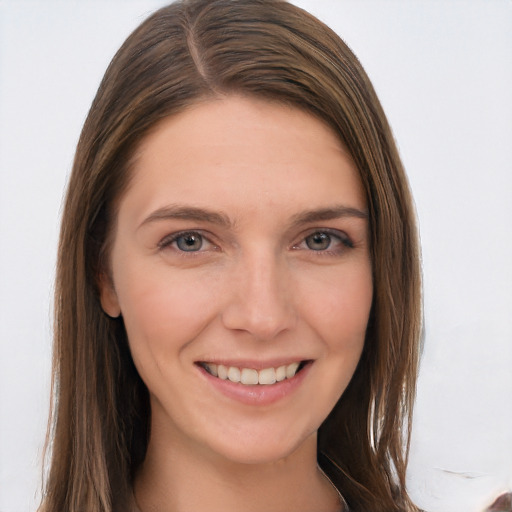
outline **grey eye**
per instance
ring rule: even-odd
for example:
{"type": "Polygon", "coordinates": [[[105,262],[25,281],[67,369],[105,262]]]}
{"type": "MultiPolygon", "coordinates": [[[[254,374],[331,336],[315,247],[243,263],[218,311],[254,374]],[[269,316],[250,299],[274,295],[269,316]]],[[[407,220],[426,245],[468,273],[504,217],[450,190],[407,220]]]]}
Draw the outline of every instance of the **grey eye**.
{"type": "Polygon", "coordinates": [[[175,241],[178,248],[182,251],[189,252],[198,251],[202,248],[203,244],[203,237],[196,233],[189,233],[178,236],[175,241]]]}
{"type": "Polygon", "coordinates": [[[322,232],[317,232],[305,238],[305,241],[308,248],[312,250],[319,251],[325,250],[329,248],[331,244],[331,237],[329,234],[322,232]]]}

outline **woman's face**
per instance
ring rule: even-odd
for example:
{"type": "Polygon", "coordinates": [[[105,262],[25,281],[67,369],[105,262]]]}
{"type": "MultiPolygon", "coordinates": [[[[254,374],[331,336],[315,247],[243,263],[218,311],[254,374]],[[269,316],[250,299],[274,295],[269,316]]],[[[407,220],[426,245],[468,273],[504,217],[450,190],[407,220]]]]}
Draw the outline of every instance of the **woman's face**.
{"type": "Polygon", "coordinates": [[[112,283],[102,283],[102,306],[112,316],[122,313],[134,362],[149,390],[152,410],[152,442],[174,443],[237,462],[268,462],[288,456],[307,441],[313,442],[317,430],[349,383],[361,355],[372,298],[372,282],[365,197],[354,164],[333,132],[319,120],[297,109],[253,99],[230,97],[199,104],[162,122],[144,141],[138,153],[130,186],[120,202],[111,255],[112,283]]]}

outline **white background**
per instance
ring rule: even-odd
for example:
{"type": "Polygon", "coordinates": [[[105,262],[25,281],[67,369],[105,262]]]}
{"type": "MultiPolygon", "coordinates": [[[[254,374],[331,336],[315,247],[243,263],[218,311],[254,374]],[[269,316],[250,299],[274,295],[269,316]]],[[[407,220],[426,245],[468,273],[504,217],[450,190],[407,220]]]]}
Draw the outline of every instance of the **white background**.
{"type": "MultiPolygon", "coordinates": [[[[409,474],[410,490],[417,503],[431,512],[478,512],[502,491],[512,489],[512,3],[508,0],[315,0],[296,0],[339,32],[359,57],[373,81],[390,120],[411,182],[420,220],[425,281],[426,342],[420,377],[409,474]]],[[[49,395],[52,286],[61,198],[81,126],[105,68],[122,41],[151,11],[164,3],[154,0],[0,1],[0,512],[33,512],[36,506],[49,395]]]]}

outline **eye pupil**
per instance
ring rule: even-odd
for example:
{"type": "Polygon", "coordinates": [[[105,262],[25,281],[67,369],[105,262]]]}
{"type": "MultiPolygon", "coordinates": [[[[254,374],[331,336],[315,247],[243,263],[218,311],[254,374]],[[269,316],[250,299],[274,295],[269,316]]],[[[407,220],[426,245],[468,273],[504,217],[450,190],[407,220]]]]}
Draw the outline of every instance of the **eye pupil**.
{"type": "Polygon", "coordinates": [[[331,238],[328,234],[319,232],[311,235],[306,238],[306,243],[309,249],[316,250],[318,251],[327,249],[331,243],[331,238]]]}
{"type": "Polygon", "coordinates": [[[203,242],[201,236],[196,234],[191,233],[191,234],[182,235],[176,239],[176,244],[180,250],[189,252],[193,251],[197,251],[201,249],[203,242]]]}

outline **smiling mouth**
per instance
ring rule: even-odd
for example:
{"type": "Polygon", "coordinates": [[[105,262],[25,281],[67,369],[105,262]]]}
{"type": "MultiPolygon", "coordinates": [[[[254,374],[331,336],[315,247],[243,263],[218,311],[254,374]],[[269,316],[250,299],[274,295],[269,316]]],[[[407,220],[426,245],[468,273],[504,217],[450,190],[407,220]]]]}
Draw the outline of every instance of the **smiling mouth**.
{"type": "Polygon", "coordinates": [[[258,370],[251,368],[242,368],[234,366],[227,366],[220,364],[201,362],[198,363],[205,371],[214,377],[224,380],[228,380],[232,382],[250,386],[261,385],[271,385],[292,378],[304,368],[310,361],[299,361],[277,367],[271,367],[258,370]]]}

